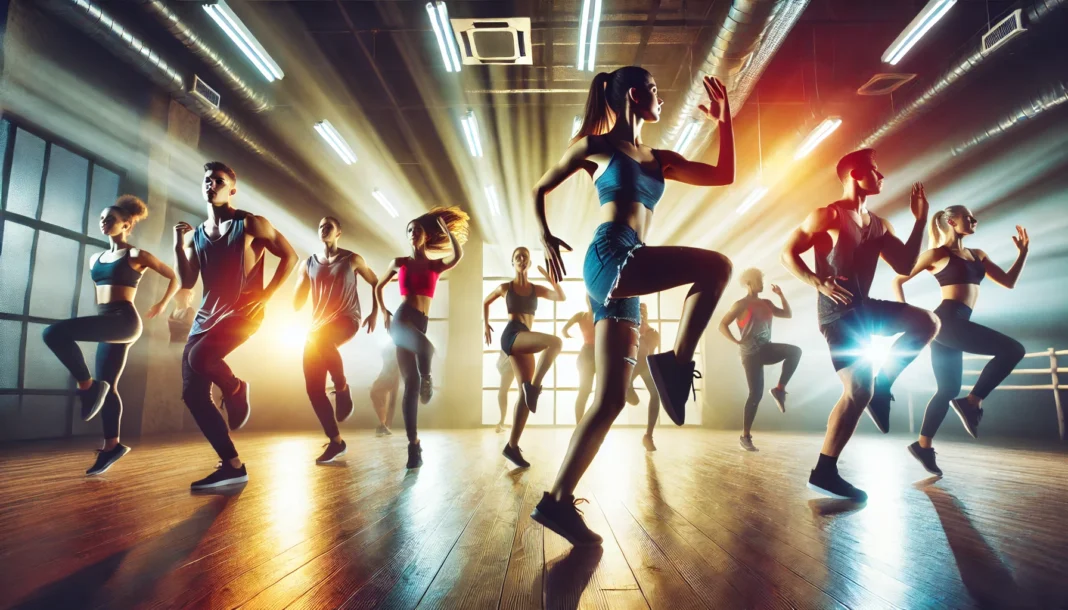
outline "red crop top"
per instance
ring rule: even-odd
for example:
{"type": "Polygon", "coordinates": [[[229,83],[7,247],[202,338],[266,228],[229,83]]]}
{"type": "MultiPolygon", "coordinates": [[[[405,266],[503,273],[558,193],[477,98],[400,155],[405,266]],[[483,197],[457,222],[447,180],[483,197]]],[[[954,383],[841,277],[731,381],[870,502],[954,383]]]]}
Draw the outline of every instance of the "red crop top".
{"type": "Polygon", "coordinates": [[[399,289],[402,296],[412,295],[419,296],[433,297],[435,292],[439,276],[439,273],[429,269],[415,270],[409,270],[407,264],[399,268],[398,273],[399,289]]]}

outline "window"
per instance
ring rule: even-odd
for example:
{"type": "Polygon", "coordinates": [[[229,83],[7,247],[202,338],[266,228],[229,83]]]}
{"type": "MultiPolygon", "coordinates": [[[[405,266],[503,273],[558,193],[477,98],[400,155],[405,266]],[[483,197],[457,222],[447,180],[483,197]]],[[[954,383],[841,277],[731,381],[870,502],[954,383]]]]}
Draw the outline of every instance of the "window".
{"type": "Polygon", "coordinates": [[[43,342],[41,332],[50,323],[85,313],[96,304],[86,270],[88,255],[107,246],[87,219],[116,199],[122,175],[86,155],[4,118],[0,123],[0,165],[3,171],[0,183],[0,295],[0,440],[69,436],[74,430],[73,380],[43,342]]]}
{"type": "MultiPolygon", "coordinates": [[[[543,382],[543,391],[538,402],[538,412],[530,415],[527,425],[574,425],[579,382],[577,360],[582,344],[581,334],[575,326],[570,330],[571,338],[564,338],[561,331],[571,316],[585,308],[585,286],[581,277],[568,276],[561,284],[568,299],[562,302],[540,300],[533,330],[561,336],[564,348],[543,382]]],[[[503,299],[497,299],[490,308],[490,323],[494,330],[493,345],[484,346],[482,373],[483,392],[482,419],[484,425],[495,425],[499,418],[498,392],[501,383],[496,363],[501,355],[499,344],[500,334],[507,322],[507,310],[503,299]]],[[[672,346],[677,335],[682,304],[690,287],[685,286],[640,298],[649,310],[649,323],[660,333],[662,346],[672,346]]],[[[513,273],[508,263],[512,250],[486,244],[484,248],[483,261],[484,271],[483,296],[502,283],[512,279],[513,273]]],[[[627,405],[615,425],[646,426],[649,392],[640,379],[636,378],[633,386],[640,399],[639,405],[627,405]]],[[[513,383],[509,395],[507,422],[511,421],[515,403],[518,398],[517,384],[513,383]]],[[[688,409],[687,425],[701,425],[702,408],[688,409]]],[[[703,382],[696,379],[697,406],[703,404],[703,382]]],[[[532,261],[543,261],[543,253],[531,251],[532,261]]],[[[531,280],[539,280],[535,263],[532,267],[531,280]]],[[[593,399],[592,394],[585,405],[588,411],[593,399]]],[[[694,360],[701,361],[700,346],[694,360]]],[[[668,421],[662,414],[661,422],[668,421]]]]}

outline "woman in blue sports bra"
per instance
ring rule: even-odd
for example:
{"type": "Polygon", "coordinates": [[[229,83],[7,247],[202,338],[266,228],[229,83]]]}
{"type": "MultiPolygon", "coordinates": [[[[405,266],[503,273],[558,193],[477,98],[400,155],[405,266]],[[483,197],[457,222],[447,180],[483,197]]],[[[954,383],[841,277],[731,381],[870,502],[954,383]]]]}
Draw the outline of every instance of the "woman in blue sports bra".
{"type": "Polygon", "coordinates": [[[684,422],[686,401],[697,373],[692,356],[731,275],[731,261],[720,253],[696,248],[673,246],[642,246],[667,179],[699,186],[725,186],[735,181],[733,130],[725,86],[715,78],[704,78],[709,103],[698,107],[708,120],[715,121],[719,130],[719,161],[717,166],[688,160],[673,151],[653,149],[643,143],[641,133],[644,123],[659,121],[662,103],[650,72],[632,65],[595,76],[588,96],[583,124],[560,162],[545,174],[534,189],[535,209],[540,224],[550,278],[558,282],[566,273],[559,249],[572,249],[549,230],[544,198],[574,173],[584,169],[595,181],[604,222],[597,228],[585,257],[583,275],[594,310],[597,387],[594,404],[577,426],[552,491],[546,492],[531,516],[575,545],[599,544],[602,538],[587,528],[575,504],[574,491],[616,417],[621,413],[638,353],[639,297],[683,285],[692,285],[684,304],[674,350],[649,356],[647,362],[663,406],[676,425],[684,422]]]}
{"type": "Polygon", "coordinates": [[[167,279],[169,284],[162,298],[146,312],[145,318],[154,318],[163,311],[180,286],[174,270],[148,252],[134,247],[126,241],[135,224],[147,216],[147,206],[136,196],[124,195],[100,214],[99,229],[110,240],[110,249],[90,257],[90,275],[95,285],[97,314],[65,320],[48,326],[43,332],[43,340],[77,381],[82,417],[87,422],[100,412],[105,440],[103,448],[97,451],[95,463],[85,473],[90,476],[102,474],[129,451],[129,447],[121,444],[119,435],[122,405],[118,390],[118,381],[125,366],[129,349],[142,333],[142,321],[133,303],[138,285],[146,269],[151,269],[167,279]],[[90,374],[77,343],[98,342],[95,377],[90,374]]]}
{"type": "Polygon", "coordinates": [[[934,311],[941,323],[940,330],[931,345],[931,360],[937,387],[926,408],[918,440],[907,448],[931,475],[943,476],[935,461],[933,437],[951,405],[972,437],[977,438],[983,400],[1009,375],[1025,354],[1024,345],[1005,335],[969,320],[979,295],[979,284],[986,277],[1009,289],[1014,287],[1023,268],[1029,249],[1029,237],[1026,230],[1019,226],[1013,241],[1018,251],[1017,260],[1007,272],[980,250],[964,248],[963,238],[975,232],[978,222],[967,206],[955,205],[933,214],[929,232],[929,250],[920,254],[910,276],[897,276],[892,284],[898,301],[905,302],[903,284],[926,269],[933,274],[941,287],[943,301],[934,311]],[[966,397],[958,397],[962,384],[964,352],[993,356],[966,397]]]}

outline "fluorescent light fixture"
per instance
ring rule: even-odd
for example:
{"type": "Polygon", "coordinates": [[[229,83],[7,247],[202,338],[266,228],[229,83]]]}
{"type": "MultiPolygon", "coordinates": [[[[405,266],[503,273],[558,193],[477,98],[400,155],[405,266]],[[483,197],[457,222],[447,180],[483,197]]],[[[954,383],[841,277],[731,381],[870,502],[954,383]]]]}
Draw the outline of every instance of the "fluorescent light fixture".
{"type": "Polygon", "coordinates": [[[694,120],[686,124],[682,131],[674,149],[678,154],[684,154],[686,150],[694,140],[700,131],[700,121],[694,120]]]}
{"type": "Polygon", "coordinates": [[[923,36],[956,4],[957,0],[930,0],[927,4],[886,50],[881,58],[883,62],[896,65],[923,36]]]}
{"type": "Polygon", "coordinates": [[[349,165],[353,164],[357,161],[357,157],[352,150],[333,126],[327,119],[314,124],[314,128],[318,134],[322,137],[339,156],[345,164],[349,165]]]}
{"type": "Polygon", "coordinates": [[[458,72],[462,69],[457,50],[457,45],[448,15],[446,6],[443,1],[427,2],[426,7],[447,72],[458,72]]]}
{"type": "Polygon", "coordinates": [[[486,198],[490,208],[491,214],[495,217],[500,216],[500,211],[499,204],[495,188],[493,185],[486,185],[485,190],[486,198]]]}
{"type": "Polygon", "coordinates": [[[834,116],[826,118],[805,138],[795,154],[794,159],[798,160],[806,156],[842,124],[842,118],[834,116]]]}
{"type": "Polygon", "coordinates": [[[749,194],[735,212],[739,215],[743,215],[766,195],[769,189],[762,185],[758,185],[749,194]]]}
{"type": "Polygon", "coordinates": [[[252,34],[224,0],[219,0],[214,4],[207,4],[202,7],[216,23],[232,40],[261,73],[266,80],[270,82],[284,78],[283,71],[252,34]]]}
{"type": "Polygon", "coordinates": [[[397,211],[392,204],[380,190],[376,188],[372,192],[373,196],[392,218],[397,218],[399,215],[397,211]]]}
{"type": "Polygon", "coordinates": [[[602,0],[583,0],[579,40],[576,63],[578,70],[594,71],[596,48],[601,14],[602,0]],[[591,1],[593,5],[591,17],[591,1]]]}
{"type": "Polygon", "coordinates": [[[476,157],[483,157],[483,152],[477,120],[473,111],[469,110],[461,119],[461,122],[465,137],[471,156],[476,157]]]}
{"type": "Polygon", "coordinates": [[[578,133],[581,127],[583,121],[583,117],[576,115],[573,119],[571,131],[571,138],[574,138],[578,133]]]}

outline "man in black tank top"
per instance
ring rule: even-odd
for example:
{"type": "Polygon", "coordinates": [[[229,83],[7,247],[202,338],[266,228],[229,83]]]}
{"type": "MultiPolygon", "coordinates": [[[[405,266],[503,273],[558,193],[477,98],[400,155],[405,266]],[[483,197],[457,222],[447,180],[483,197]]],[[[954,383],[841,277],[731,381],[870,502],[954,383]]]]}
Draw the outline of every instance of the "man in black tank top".
{"type": "Polygon", "coordinates": [[[208,206],[208,219],[196,229],[182,221],[174,227],[176,266],[183,288],[191,289],[200,277],[203,281],[203,302],[194,319],[183,357],[183,399],[201,430],[219,456],[221,464],[212,474],[191,484],[193,491],[247,482],[247,472],[229,435],[229,429],[237,430],[246,423],[250,414],[249,385],[235,376],[223,359],[256,332],[263,318],[264,306],[297,265],[297,255],[286,239],[265,218],[234,208],[231,201],[237,192],[235,171],[220,162],[209,162],[205,167],[203,190],[208,206]],[[281,259],[269,285],[263,286],[264,254],[266,250],[281,259]],[[212,400],[210,387],[214,384],[221,390],[229,424],[224,419],[212,400]]]}
{"type": "Polygon", "coordinates": [[[867,211],[866,198],[881,191],[883,176],[877,169],[874,149],[863,149],[844,156],[837,165],[837,173],[845,188],[842,199],[811,213],[787,241],[781,257],[784,265],[798,278],[818,289],[819,326],[830,347],[832,363],[842,382],[844,391],[831,413],[819,460],[809,479],[809,488],[833,497],[864,501],[867,495],[841,478],[837,470],[837,458],[848,442],[865,408],[882,433],[889,432],[890,388],[897,376],[937,334],[939,320],[927,311],[900,303],[873,299],[868,295],[880,256],[899,274],[910,273],[919,254],[929,207],[921,184],[912,188],[911,210],[916,221],[906,242],[900,241],[889,222],[867,211]],[[892,355],[877,374],[864,353],[872,335],[892,335],[903,333],[890,350],[892,355]],[[814,273],[800,256],[812,248],[817,266],[814,273]]]}

